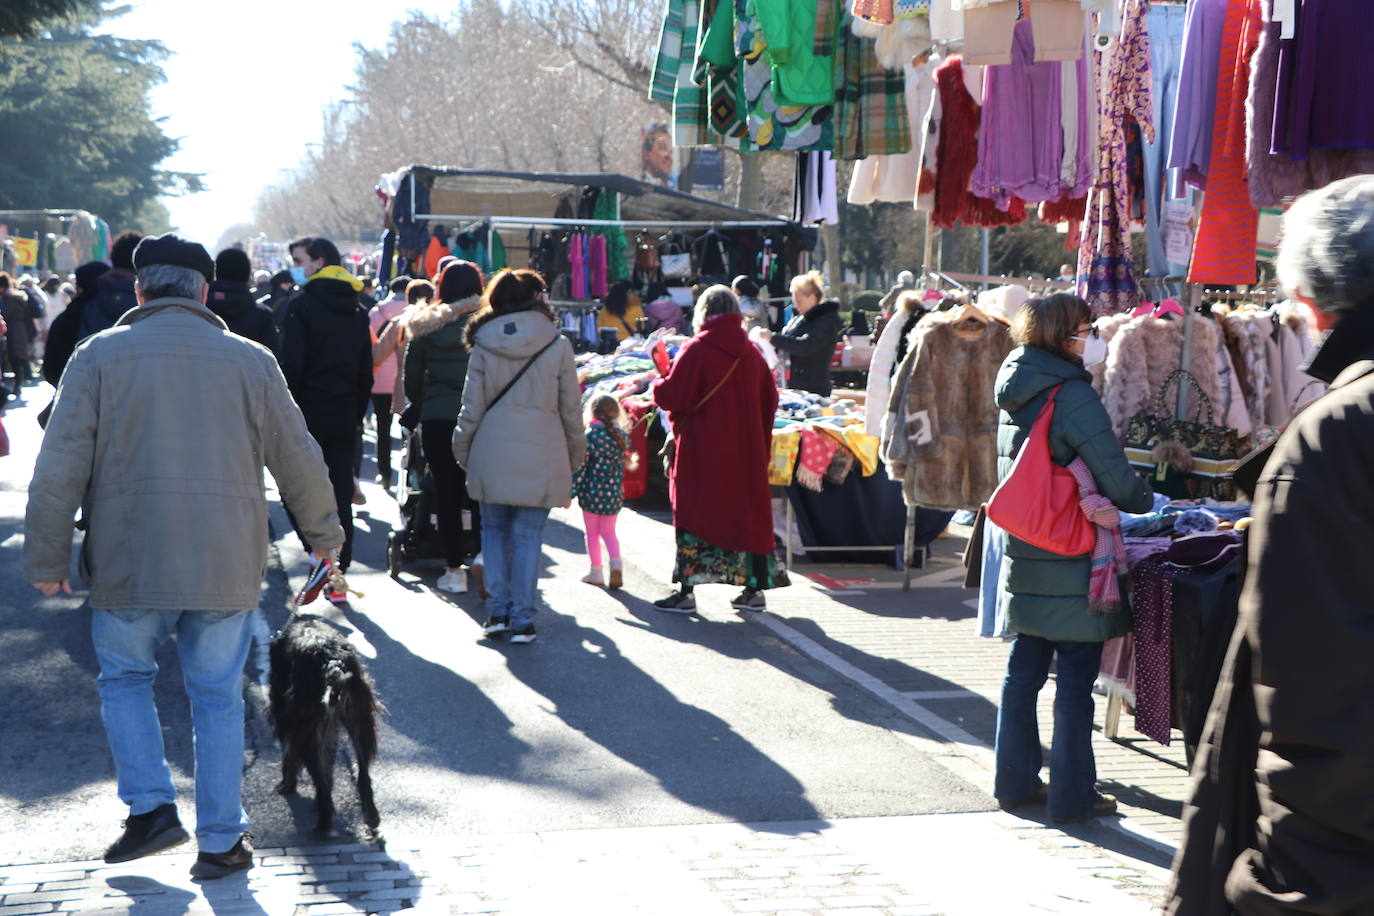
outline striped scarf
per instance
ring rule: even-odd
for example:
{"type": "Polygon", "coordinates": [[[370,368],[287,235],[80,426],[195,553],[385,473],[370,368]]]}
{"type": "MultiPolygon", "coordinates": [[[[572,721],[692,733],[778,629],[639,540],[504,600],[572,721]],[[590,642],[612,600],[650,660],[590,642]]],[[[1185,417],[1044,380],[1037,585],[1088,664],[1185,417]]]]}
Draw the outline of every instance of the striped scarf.
{"type": "Polygon", "coordinates": [[[1096,528],[1096,539],[1093,552],[1089,594],[1089,612],[1098,615],[1115,614],[1124,608],[1117,577],[1126,571],[1124,542],[1120,532],[1120,513],[1111,500],[1099,494],[1095,480],[1088,467],[1081,457],[1073,460],[1067,467],[1077,480],[1080,496],[1080,508],[1088,519],[1096,528]]]}

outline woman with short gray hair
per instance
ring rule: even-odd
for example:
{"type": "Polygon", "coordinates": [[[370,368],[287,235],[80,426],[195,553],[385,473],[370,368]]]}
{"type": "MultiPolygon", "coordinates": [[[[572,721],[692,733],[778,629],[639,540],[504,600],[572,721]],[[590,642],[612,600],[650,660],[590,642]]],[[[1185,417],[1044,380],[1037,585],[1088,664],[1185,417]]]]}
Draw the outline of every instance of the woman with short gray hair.
{"type": "Polygon", "coordinates": [[[767,478],[773,419],[779,397],[766,364],[746,334],[738,301],[729,288],[719,284],[704,291],[697,301],[694,316],[695,335],[681,349],[667,373],[653,384],[654,403],[668,411],[675,448],[668,473],[677,547],[673,579],[679,590],[654,604],[660,610],[691,615],[696,610],[695,585],[721,583],[744,587],[732,603],[735,609],[757,611],[765,609],[763,590],[787,584],[774,559],[770,492],[767,478]]]}
{"type": "Polygon", "coordinates": [[[1285,215],[1278,259],[1279,278],[1288,294],[1309,308],[1326,337],[1306,371],[1332,388],[1293,419],[1270,452],[1251,457],[1236,472],[1237,485],[1254,495],[1253,524],[1247,531],[1248,569],[1233,640],[1193,771],[1203,776],[1196,784],[1167,912],[1181,916],[1227,911],[1247,914],[1374,913],[1374,870],[1364,866],[1374,845],[1374,798],[1369,791],[1369,774],[1374,771],[1374,708],[1368,700],[1374,689],[1374,633],[1369,560],[1374,551],[1374,175],[1338,181],[1299,199],[1285,215]],[[1248,825],[1234,815],[1254,811],[1248,825]]]}

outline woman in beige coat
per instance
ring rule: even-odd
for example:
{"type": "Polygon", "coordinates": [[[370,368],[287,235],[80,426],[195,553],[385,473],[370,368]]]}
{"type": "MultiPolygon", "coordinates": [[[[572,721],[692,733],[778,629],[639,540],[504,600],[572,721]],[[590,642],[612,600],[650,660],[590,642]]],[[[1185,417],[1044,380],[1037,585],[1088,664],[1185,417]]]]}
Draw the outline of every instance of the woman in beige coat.
{"type": "Polygon", "coordinates": [[[542,533],[550,508],[569,504],[573,470],[582,464],[586,446],[572,346],[559,334],[555,315],[546,300],[546,286],[540,274],[527,270],[502,270],[487,285],[480,310],[469,320],[465,335],[471,351],[462,405],[453,437],[454,457],[466,471],[469,496],[480,502],[489,618],[484,628],[488,636],[508,634],[512,643],[533,643],[542,533]],[[567,451],[555,448],[561,437],[567,451]]]}

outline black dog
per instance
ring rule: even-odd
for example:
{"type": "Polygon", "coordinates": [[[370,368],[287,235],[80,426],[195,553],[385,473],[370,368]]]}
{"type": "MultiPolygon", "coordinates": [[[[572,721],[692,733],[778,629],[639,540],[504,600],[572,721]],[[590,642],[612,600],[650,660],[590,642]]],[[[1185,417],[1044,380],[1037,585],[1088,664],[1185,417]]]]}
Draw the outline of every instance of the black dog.
{"type": "Polygon", "coordinates": [[[316,787],[317,835],[331,833],[334,810],[332,795],[334,762],[341,728],[348,733],[356,759],[358,796],[367,826],[374,834],[381,820],[374,802],[370,771],[377,749],[377,715],[385,710],[375,696],[373,685],[352,644],[318,618],[295,616],[271,644],[269,685],[271,712],[282,751],[282,779],[276,790],[284,795],[295,794],[300,767],[304,766],[316,787]]]}

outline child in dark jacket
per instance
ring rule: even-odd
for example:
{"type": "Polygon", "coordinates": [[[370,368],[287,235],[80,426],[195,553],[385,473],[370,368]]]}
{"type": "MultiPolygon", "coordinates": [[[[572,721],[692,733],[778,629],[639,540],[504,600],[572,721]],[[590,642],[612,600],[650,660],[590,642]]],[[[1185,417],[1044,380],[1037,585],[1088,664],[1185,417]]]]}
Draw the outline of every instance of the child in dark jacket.
{"type": "Polygon", "coordinates": [[[616,399],[609,395],[597,395],[588,404],[587,451],[584,463],[574,474],[573,491],[583,511],[590,571],[581,581],[618,590],[623,584],[622,558],[615,529],[618,514],[623,504],[623,482],[628,444],[621,423],[622,410],[616,399]],[[609,579],[604,574],[601,552],[603,540],[609,557],[609,579]]]}

